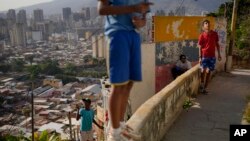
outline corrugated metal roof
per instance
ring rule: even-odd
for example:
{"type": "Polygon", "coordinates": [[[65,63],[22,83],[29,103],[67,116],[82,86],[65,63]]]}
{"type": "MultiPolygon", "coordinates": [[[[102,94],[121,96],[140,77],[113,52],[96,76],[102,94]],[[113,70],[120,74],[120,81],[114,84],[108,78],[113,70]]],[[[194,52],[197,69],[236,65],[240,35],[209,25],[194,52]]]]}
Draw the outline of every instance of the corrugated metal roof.
{"type": "Polygon", "coordinates": [[[101,93],[101,85],[95,84],[90,86],[89,86],[81,91],[83,93],[87,92],[91,92],[95,94],[97,94],[101,93]]]}

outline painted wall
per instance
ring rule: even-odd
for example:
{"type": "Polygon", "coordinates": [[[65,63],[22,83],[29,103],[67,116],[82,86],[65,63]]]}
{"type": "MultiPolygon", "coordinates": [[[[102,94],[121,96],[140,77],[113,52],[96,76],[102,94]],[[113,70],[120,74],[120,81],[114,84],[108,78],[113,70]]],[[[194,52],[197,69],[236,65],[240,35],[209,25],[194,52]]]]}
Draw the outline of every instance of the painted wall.
{"type": "Polygon", "coordinates": [[[132,89],[130,97],[132,114],[133,113],[134,113],[140,105],[141,105],[147,100],[155,94],[155,44],[142,44],[141,48],[142,54],[142,73],[143,81],[138,83],[135,83],[133,88],[132,89]]]}
{"type": "Polygon", "coordinates": [[[171,17],[159,16],[153,18],[154,24],[153,39],[156,44],[156,56],[155,60],[156,68],[155,66],[156,77],[155,92],[158,92],[173,80],[172,73],[171,75],[171,70],[173,66],[179,58],[180,54],[185,54],[190,62],[191,61],[193,66],[198,63],[199,49],[197,44],[199,35],[201,32],[201,24],[204,19],[209,19],[212,25],[211,28],[218,32],[219,38],[219,43],[221,47],[222,62],[217,62],[216,67],[216,71],[224,71],[224,66],[226,59],[226,28],[226,20],[222,18],[216,18],[208,17],[210,18],[202,17],[171,17]]]}
{"type": "Polygon", "coordinates": [[[207,19],[209,20],[211,24],[211,28],[214,29],[215,19],[216,18],[211,17],[191,16],[155,16],[153,17],[154,29],[154,42],[158,42],[175,41],[180,41],[184,40],[197,39],[201,31],[201,25],[204,20],[207,19]]]}

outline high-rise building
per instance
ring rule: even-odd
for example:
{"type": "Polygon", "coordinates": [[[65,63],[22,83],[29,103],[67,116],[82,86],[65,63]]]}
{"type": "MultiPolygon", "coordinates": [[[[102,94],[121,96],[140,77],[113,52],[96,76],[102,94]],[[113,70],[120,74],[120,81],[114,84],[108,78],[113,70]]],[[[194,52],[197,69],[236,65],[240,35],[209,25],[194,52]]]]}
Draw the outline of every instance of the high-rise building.
{"type": "Polygon", "coordinates": [[[26,11],[24,10],[20,10],[17,14],[17,23],[22,23],[26,25],[27,25],[26,11]]]}
{"type": "Polygon", "coordinates": [[[36,24],[36,26],[35,30],[40,31],[43,33],[43,39],[47,40],[52,33],[54,33],[55,29],[54,23],[51,21],[47,21],[45,22],[41,22],[36,24]]]}
{"type": "Polygon", "coordinates": [[[9,30],[16,22],[16,13],[14,9],[9,9],[7,13],[7,18],[9,30]]]}
{"type": "Polygon", "coordinates": [[[2,41],[0,41],[0,57],[3,53],[4,49],[4,42],[2,41]]]}
{"type": "Polygon", "coordinates": [[[15,22],[16,20],[16,13],[14,9],[9,9],[7,13],[7,20],[10,20],[15,22]]]}
{"type": "Polygon", "coordinates": [[[88,20],[90,19],[90,8],[88,7],[87,6],[86,11],[85,19],[88,20]]]}
{"type": "Polygon", "coordinates": [[[6,18],[6,14],[4,13],[0,13],[0,18],[6,18]]]}
{"type": "Polygon", "coordinates": [[[98,35],[98,40],[96,41],[98,44],[98,57],[101,58],[106,58],[106,48],[107,42],[106,44],[105,36],[103,34],[99,34],[101,35],[98,35]]]}
{"type": "Polygon", "coordinates": [[[72,12],[71,13],[71,8],[69,7],[65,7],[67,8],[63,8],[63,20],[65,21],[69,21],[70,20],[70,16],[72,12]]]}
{"type": "Polygon", "coordinates": [[[22,23],[16,23],[12,28],[10,31],[11,45],[14,46],[21,46],[25,47],[26,45],[26,36],[25,25],[22,23]]]}
{"type": "Polygon", "coordinates": [[[84,19],[89,20],[90,18],[90,8],[88,7],[84,7],[86,8],[82,8],[82,12],[84,15],[84,19]]]}
{"type": "Polygon", "coordinates": [[[92,56],[93,58],[97,58],[98,56],[98,45],[97,40],[98,42],[98,37],[96,36],[92,36],[92,40],[91,38],[92,42],[92,56]]]}
{"type": "Polygon", "coordinates": [[[98,16],[97,7],[92,7],[90,10],[90,18],[93,19],[97,17],[98,16]]]}
{"type": "Polygon", "coordinates": [[[43,22],[44,20],[43,10],[41,9],[38,9],[34,10],[34,21],[37,22],[43,22]]]}
{"type": "Polygon", "coordinates": [[[98,34],[100,35],[96,35],[92,36],[91,42],[92,46],[92,57],[95,58],[106,58],[107,54],[106,53],[106,48],[107,42],[106,44],[105,36],[102,34],[98,34]]]}
{"type": "Polygon", "coordinates": [[[83,14],[85,13],[73,13],[72,16],[72,20],[76,21],[77,22],[83,20],[85,15],[83,14]]]}
{"type": "Polygon", "coordinates": [[[7,20],[0,18],[0,41],[4,39],[6,38],[4,37],[7,37],[9,33],[7,32],[9,32],[8,29],[8,25],[7,20]]]}

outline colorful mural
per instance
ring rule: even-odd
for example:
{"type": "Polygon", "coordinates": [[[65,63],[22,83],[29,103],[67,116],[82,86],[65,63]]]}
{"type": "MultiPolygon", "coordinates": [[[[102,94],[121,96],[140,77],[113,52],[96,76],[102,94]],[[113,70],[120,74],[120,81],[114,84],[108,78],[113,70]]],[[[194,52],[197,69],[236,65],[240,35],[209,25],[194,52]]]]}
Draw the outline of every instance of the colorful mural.
{"type": "MultiPolygon", "coordinates": [[[[159,23],[154,23],[154,39],[156,43],[156,59],[155,57],[156,65],[156,70],[155,68],[156,76],[156,92],[160,91],[163,88],[173,80],[171,70],[181,54],[185,54],[188,60],[192,62],[192,66],[198,63],[199,48],[197,44],[199,35],[201,31],[201,22],[205,19],[209,19],[213,24],[214,30],[218,32],[220,41],[219,42],[221,49],[221,53],[223,60],[219,63],[223,64],[225,62],[226,34],[227,36],[226,27],[226,20],[222,18],[217,19],[209,17],[210,18],[204,17],[156,17],[153,19],[159,22],[159,23]],[[177,21],[182,21],[182,27],[181,25],[177,34],[177,31],[175,36],[174,33],[167,35],[161,27],[167,27],[166,25],[172,25],[177,21]],[[193,30],[197,32],[189,32],[193,30]],[[161,24],[160,21],[164,21],[161,24]],[[182,34],[184,36],[178,36],[182,34]],[[185,38],[188,37],[188,39],[185,38]]],[[[222,67],[217,69],[223,69],[222,67]]],[[[173,31],[174,29],[169,30],[173,31]]]]}
{"type": "Polygon", "coordinates": [[[197,39],[201,31],[201,27],[202,21],[206,19],[210,20],[212,30],[214,27],[215,19],[212,17],[202,17],[194,16],[186,17],[188,16],[183,17],[171,16],[154,16],[153,19],[153,26],[154,32],[153,41],[157,43],[159,42],[174,41],[180,41],[184,40],[197,39]]]}
{"type": "Polygon", "coordinates": [[[198,50],[199,52],[197,45],[198,40],[197,39],[195,40],[186,40],[174,42],[156,43],[156,66],[168,64],[175,62],[180,58],[178,57],[182,54],[185,54],[189,60],[193,62],[198,60],[198,50]]]}

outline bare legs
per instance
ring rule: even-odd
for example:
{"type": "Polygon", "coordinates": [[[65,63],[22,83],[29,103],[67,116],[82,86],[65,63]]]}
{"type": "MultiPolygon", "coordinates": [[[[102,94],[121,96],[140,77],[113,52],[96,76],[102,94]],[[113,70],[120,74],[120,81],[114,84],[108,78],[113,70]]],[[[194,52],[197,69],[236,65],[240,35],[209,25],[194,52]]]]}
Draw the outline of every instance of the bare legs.
{"type": "Polygon", "coordinates": [[[124,115],[126,111],[127,102],[128,100],[129,94],[133,85],[133,82],[129,82],[129,83],[124,85],[118,86],[112,86],[112,89],[109,104],[109,109],[110,113],[111,123],[113,129],[116,129],[120,127],[120,121],[124,121],[124,115]]]}
{"type": "Polygon", "coordinates": [[[210,74],[211,74],[209,69],[208,68],[201,71],[201,83],[204,90],[207,88],[210,78],[210,74]]]}

